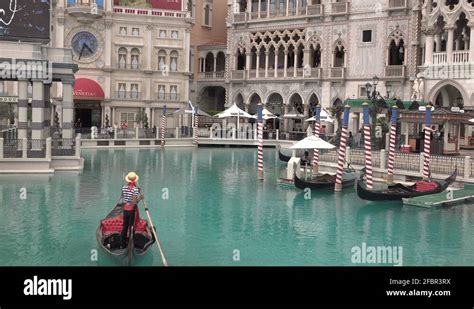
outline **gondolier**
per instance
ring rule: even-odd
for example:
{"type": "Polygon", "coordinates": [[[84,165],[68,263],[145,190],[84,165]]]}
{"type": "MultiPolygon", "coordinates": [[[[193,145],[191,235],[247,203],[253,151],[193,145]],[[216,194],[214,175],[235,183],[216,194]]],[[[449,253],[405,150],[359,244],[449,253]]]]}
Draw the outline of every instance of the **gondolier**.
{"type": "Polygon", "coordinates": [[[123,212],[123,223],[121,235],[121,246],[126,248],[127,244],[127,233],[130,227],[134,225],[137,205],[140,201],[144,199],[144,195],[140,194],[140,190],[137,185],[139,177],[135,172],[131,172],[124,178],[127,184],[122,187],[122,193],[124,205],[123,212]]]}

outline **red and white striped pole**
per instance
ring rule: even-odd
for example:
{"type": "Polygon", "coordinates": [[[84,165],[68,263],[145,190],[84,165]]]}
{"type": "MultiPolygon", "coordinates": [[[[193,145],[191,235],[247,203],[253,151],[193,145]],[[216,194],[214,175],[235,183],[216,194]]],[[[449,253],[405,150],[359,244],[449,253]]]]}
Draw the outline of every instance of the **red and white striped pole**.
{"type": "MultiPolygon", "coordinates": [[[[314,115],[315,119],[314,130],[314,135],[317,137],[321,136],[320,135],[321,122],[320,121],[321,105],[317,104],[314,115]]],[[[312,167],[312,171],[313,175],[317,175],[318,174],[319,154],[319,149],[314,149],[312,167]]]]}
{"type": "Polygon", "coordinates": [[[166,143],[165,138],[165,133],[167,125],[167,119],[166,114],[167,110],[167,106],[165,105],[163,109],[163,114],[161,118],[161,146],[164,147],[166,143]]]}
{"type": "Polygon", "coordinates": [[[423,178],[426,180],[430,178],[430,163],[431,141],[431,124],[432,110],[432,106],[427,104],[426,109],[426,120],[425,124],[424,145],[424,151],[423,149],[424,157],[423,174],[423,178]]]}
{"type": "Polygon", "coordinates": [[[264,127],[263,120],[263,106],[260,102],[257,107],[258,123],[257,127],[258,143],[258,180],[263,180],[264,178],[264,169],[263,148],[263,125],[264,127]]]}
{"type": "Polygon", "coordinates": [[[340,142],[338,158],[337,173],[336,178],[335,191],[338,192],[342,191],[343,179],[344,167],[348,135],[348,125],[349,119],[350,107],[351,106],[347,105],[344,107],[344,111],[342,127],[340,142]]]}
{"type": "Polygon", "coordinates": [[[197,148],[198,144],[198,136],[199,138],[198,131],[198,107],[195,107],[194,116],[194,144],[197,148]]]}
{"type": "Polygon", "coordinates": [[[397,106],[393,106],[392,109],[391,121],[390,136],[389,148],[388,161],[388,166],[387,183],[389,184],[393,184],[394,167],[395,161],[396,136],[397,130],[398,108],[397,106]]]}
{"type": "Polygon", "coordinates": [[[366,175],[367,189],[372,191],[373,187],[373,177],[372,154],[371,131],[370,123],[369,110],[369,105],[366,101],[363,105],[364,130],[364,143],[365,157],[366,175]]]}

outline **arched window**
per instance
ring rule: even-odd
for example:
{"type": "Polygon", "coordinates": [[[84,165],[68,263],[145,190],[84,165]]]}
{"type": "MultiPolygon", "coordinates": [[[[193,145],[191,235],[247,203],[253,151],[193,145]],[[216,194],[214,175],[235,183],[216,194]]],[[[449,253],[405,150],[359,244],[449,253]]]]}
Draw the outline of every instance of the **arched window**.
{"type": "Polygon", "coordinates": [[[205,72],[213,72],[214,70],[214,55],[210,52],[206,55],[205,62],[205,72]]]}
{"type": "Polygon", "coordinates": [[[125,69],[127,65],[127,49],[123,47],[120,47],[118,51],[118,67],[121,69],[125,69]]]}
{"type": "Polygon", "coordinates": [[[245,70],[246,68],[246,56],[245,54],[238,51],[237,56],[237,70],[245,70]]]}
{"type": "Polygon", "coordinates": [[[162,50],[160,50],[158,54],[158,70],[161,71],[165,71],[167,68],[166,60],[167,56],[166,51],[162,50]]]}
{"type": "Polygon", "coordinates": [[[404,41],[402,40],[399,41],[398,44],[393,39],[390,44],[389,53],[389,65],[404,65],[405,53],[404,41]]]}
{"type": "Polygon", "coordinates": [[[310,49],[311,49],[311,66],[314,68],[320,67],[321,63],[321,49],[320,44],[317,44],[315,49],[313,45],[312,45],[310,49]]]}
{"type": "Polygon", "coordinates": [[[176,51],[172,51],[170,54],[170,70],[174,72],[178,71],[178,52],[176,51]]]}
{"type": "Polygon", "coordinates": [[[339,41],[336,45],[334,52],[334,67],[344,67],[345,65],[345,49],[342,43],[342,42],[339,41]]]}
{"type": "Polygon", "coordinates": [[[138,70],[140,67],[140,53],[138,49],[137,48],[133,48],[131,51],[131,68],[135,70],[138,70]]]}
{"type": "Polygon", "coordinates": [[[204,8],[204,25],[207,26],[211,26],[211,12],[210,5],[208,4],[206,4],[204,8]]]}
{"type": "Polygon", "coordinates": [[[221,72],[225,71],[225,54],[223,52],[219,52],[217,55],[216,64],[216,72],[221,72]]]}

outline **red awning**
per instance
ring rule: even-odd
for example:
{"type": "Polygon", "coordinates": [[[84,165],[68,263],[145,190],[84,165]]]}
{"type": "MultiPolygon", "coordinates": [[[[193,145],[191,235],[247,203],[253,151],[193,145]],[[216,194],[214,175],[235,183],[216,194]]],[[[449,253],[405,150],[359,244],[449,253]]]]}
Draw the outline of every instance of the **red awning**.
{"type": "Polygon", "coordinates": [[[104,100],[105,96],[104,92],[101,86],[96,82],[92,80],[85,78],[75,79],[74,90],[74,100],[104,100]]]}

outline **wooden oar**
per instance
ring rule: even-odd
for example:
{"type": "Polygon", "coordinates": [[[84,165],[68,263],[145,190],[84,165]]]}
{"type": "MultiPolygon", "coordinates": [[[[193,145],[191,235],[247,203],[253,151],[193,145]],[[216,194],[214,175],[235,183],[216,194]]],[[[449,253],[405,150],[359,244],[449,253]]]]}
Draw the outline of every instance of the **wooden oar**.
{"type": "Polygon", "coordinates": [[[150,223],[152,232],[154,236],[156,243],[159,249],[160,253],[164,266],[168,266],[168,264],[165,257],[162,249],[157,235],[156,230],[153,224],[149,211],[148,207],[145,200],[143,198],[143,201],[146,213],[147,213],[148,219],[150,223]]]}

